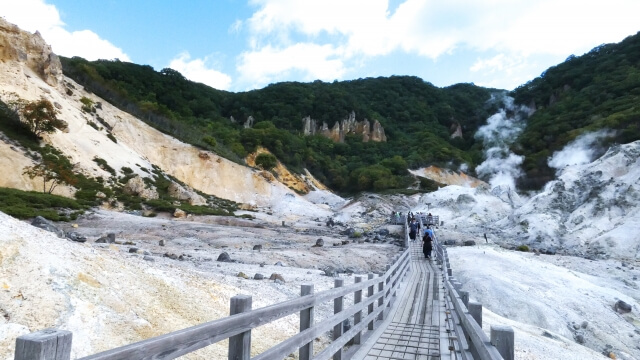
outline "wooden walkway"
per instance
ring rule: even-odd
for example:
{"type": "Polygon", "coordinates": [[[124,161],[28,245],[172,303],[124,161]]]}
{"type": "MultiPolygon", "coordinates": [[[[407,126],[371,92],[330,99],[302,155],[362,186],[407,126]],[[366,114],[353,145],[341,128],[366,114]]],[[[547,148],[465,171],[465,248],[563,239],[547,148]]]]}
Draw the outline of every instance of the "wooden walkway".
{"type": "Polygon", "coordinates": [[[363,345],[362,349],[355,354],[354,359],[376,360],[397,359],[424,359],[429,360],[450,358],[448,348],[448,335],[441,325],[440,318],[444,319],[444,301],[441,301],[443,294],[441,283],[441,272],[434,259],[430,261],[424,258],[420,240],[410,243],[411,261],[410,277],[406,283],[403,294],[399,294],[399,300],[389,312],[386,322],[382,325],[377,334],[372,334],[371,338],[363,345]],[[441,356],[440,350],[443,345],[446,350],[446,356],[441,356]]]}

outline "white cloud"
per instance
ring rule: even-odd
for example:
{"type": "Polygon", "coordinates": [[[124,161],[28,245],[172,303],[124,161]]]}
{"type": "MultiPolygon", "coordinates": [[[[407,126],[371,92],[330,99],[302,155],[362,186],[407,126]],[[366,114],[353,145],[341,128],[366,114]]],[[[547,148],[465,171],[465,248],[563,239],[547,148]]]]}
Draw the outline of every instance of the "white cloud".
{"type": "Polygon", "coordinates": [[[24,30],[32,32],[39,31],[47,43],[51,45],[52,49],[56,54],[70,57],[79,56],[88,60],[107,59],[117,58],[123,61],[130,61],[129,57],[119,48],[89,30],[76,31],[70,32],[64,28],[65,24],[61,21],[59,13],[55,6],[48,4],[42,0],[21,0],[19,1],[0,1],[0,12],[6,20],[17,25],[24,30]]]}
{"type": "MultiPolygon", "coordinates": [[[[434,59],[462,48],[472,51],[499,53],[495,58],[478,60],[471,70],[486,75],[502,70],[512,77],[523,78],[524,74],[529,75],[533,67],[531,55],[551,55],[565,57],[572,53],[581,54],[602,43],[615,42],[640,30],[636,15],[640,13],[640,1],[634,0],[583,0],[577,6],[574,0],[488,0],[480,2],[475,0],[440,1],[434,0],[405,0],[391,13],[388,0],[251,0],[251,4],[258,9],[246,22],[251,50],[240,57],[245,60],[250,53],[254,64],[260,64],[259,56],[271,57],[279,48],[284,54],[300,43],[321,48],[325,46],[341,49],[334,61],[354,65],[369,57],[388,55],[397,50],[434,59]]],[[[273,69],[260,70],[259,66],[251,67],[254,76],[272,78],[273,69]]],[[[314,62],[315,66],[326,66],[321,62],[314,62]]],[[[247,67],[240,64],[239,69],[247,67]]],[[[305,70],[312,71],[310,66],[305,70]]]]}
{"type": "Polygon", "coordinates": [[[191,60],[189,53],[185,52],[180,54],[170,62],[169,67],[179,72],[187,78],[193,81],[201,82],[214,88],[224,90],[228,90],[232,80],[230,76],[214,69],[208,68],[206,64],[209,62],[209,58],[205,57],[204,59],[195,59],[191,60]]]}
{"type": "Polygon", "coordinates": [[[281,79],[282,75],[295,71],[303,72],[304,80],[309,81],[318,79],[328,81],[340,78],[346,71],[343,61],[339,57],[341,50],[329,45],[320,45],[305,43],[300,43],[288,47],[280,48],[265,46],[258,51],[246,52],[240,55],[238,70],[242,77],[242,82],[257,86],[281,79]]]}

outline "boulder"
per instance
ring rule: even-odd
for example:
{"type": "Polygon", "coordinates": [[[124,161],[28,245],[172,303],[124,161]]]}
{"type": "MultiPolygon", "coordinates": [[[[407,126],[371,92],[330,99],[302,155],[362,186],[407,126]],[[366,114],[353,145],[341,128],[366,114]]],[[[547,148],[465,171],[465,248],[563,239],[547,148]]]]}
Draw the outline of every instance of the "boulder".
{"type": "Polygon", "coordinates": [[[264,275],[259,273],[256,273],[253,278],[255,279],[253,280],[262,280],[264,279],[264,275]]]}
{"type": "Polygon", "coordinates": [[[135,247],[130,247],[132,248],[129,248],[128,252],[131,253],[137,253],[139,249],[135,247]]]}
{"type": "Polygon", "coordinates": [[[73,241],[83,243],[87,241],[87,237],[83,236],[76,232],[67,232],[66,234],[66,238],[73,241]]]}
{"type": "Polygon", "coordinates": [[[177,255],[173,253],[166,253],[162,256],[169,258],[173,260],[177,260],[179,259],[178,255],[177,255]]]}
{"type": "Polygon", "coordinates": [[[475,246],[476,244],[477,243],[473,240],[467,240],[463,242],[464,246],[475,246]]]}
{"type": "Polygon", "coordinates": [[[379,235],[384,236],[388,236],[390,233],[388,229],[379,229],[378,232],[379,235]]]}
{"type": "Polygon", "coordinates": [[[284,282],[283,283],[287,282],[284,279],[281,274],[276,273],[272,273],[269,279],[270,280],[278,281],[277,280],[284,282]]]}
{"type": "Polygon", "coordinates": [[[123,188],[123,192],[127,194],[137,196],[146,199],[158,199],[159,196],[155,188],[152,186],[147,187],[142,177],[136,176],[128,180],[128,181],[123,188]]]}
{"type": "Polygon", "coordinates": [[[223,252],[218,256],[217,261],[222,262],[231,262],[231,259],[228,253],[227,252],[223,252]]]}
{"type": "Polygon", "coordinates": [[[165,246],[166,243],[164,239],[160,239],[162,240],[159,240],[159,246],[165,246]]]}
{"type": "Polygon", "coordinates": [[[261,251],[262,249],[262,245],[254,245],[253,248],[254,251],[261,251]]]}
{"type": "Polygon", "coordinates": [[[153,262],[155,262],[155,259],[151,256],[145,256],[144,255],[143,260],[153,262]]]}
{"type": "Polygon", "coordinates": [[[324,245],[324,240],[322,238],[318,238],[316,241],[316,242],[314,246],[319,247],[323,247],[324,245]]]}
{"type": "Polygon", "coordinates": [[[42,229],[56,234],[59,238],[65,238],[65,234],[64,231],[55,226],[52,222],[48,220],[41,216],[37,216],[32,222],[31,225],[42,229]]]}
{"type": "Polygon", "coordinates": [[[190,205],[194,205],[198,206],[207,205],[207,202],[205,198],[194,191],[193,189],[184,187],[172,181],[168,187],[168,193],[171,197],[179,200],[188,202],[190,205]]]}
{"type": "Polygon", "coordinates": [[[185,218],[187,215],[188,214],[184,211],[178,208],[176,208],[173,214],[174,217],[177,218],[185,218]]]}
{"type": "Polygon", "coordinates": [[[632,311],[632,306],[629,304],[621,300],[618,300],[614,305],[614,309],[619,313],[621,314],[628,313],[632,311]]]}
{"type": "Polygon", "coordinates": [[[248,279],[249,279],[249,276],[242,272],[239,272],[236,276],[241,278],[248,279]]]}
{"type": "Polygon", "coordinates": [[[325,277],[326,276],[333,277],[335,276],[337,272],[335,268],[331,266],[329,266],[324,269],[323,269],[325,277]]]}
{"type": "Polygon", "coordinates": [[[115,243],[116,241],[115,233],[109,233],[105,236],[103,236],[99,238],[94,242],[98,243],[115,243]]]}
{"type": "Polygon", "coordinates": [[[284,267],[288,266],[286,264],[280,261],[277,261],[274,265],[275,266],[279,266],[284,267]]]}
{"type": "Polygon", "coordinates": [[[446,240],[445,242],[444,240],[444,245],[450,246],[454,246],[456,245],[456,241],[454,240],[446,240]]]}

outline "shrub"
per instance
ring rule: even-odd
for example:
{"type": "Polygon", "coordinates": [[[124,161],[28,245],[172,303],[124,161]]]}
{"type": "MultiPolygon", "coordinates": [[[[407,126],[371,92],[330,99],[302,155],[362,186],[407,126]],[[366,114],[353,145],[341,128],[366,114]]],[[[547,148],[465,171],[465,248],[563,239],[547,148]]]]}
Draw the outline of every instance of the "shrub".
{"type": "Polygon", "coordinates": [[[105,160],[96,156],[93,160],[100,168],[108,172],[114,176],[116,176],[116,171],[111,167],[108,164],[105,160]]]}
{"type": "Polygon", "coordinates": [[[256,156],[255,162],[257,166],[265,170],[270,170],[277,166],[277,160],[275,156],[271,154],[266,153],[262,153],[256,156]]]}
{"type": "Polygon", "coordinates": [[[107,135],[108,138],[115,143],[117,143],[117,140],[113,134],[109,132],[107,135]]]}
{"type": "Polygon", "coordinates": [[[530,249],[529,248],[527,245],[521,245],[516,248],[517,251],[525,252],[529,252],[530,249]]]}

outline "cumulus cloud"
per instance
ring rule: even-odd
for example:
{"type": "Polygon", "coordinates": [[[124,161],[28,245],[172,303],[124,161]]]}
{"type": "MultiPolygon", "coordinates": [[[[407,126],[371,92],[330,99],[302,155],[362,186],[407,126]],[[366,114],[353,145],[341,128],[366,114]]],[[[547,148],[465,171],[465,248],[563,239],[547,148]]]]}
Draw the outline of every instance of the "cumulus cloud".
{"type": "Polygon", "coordinates": [[[17,25],[24,30],[32,32],[39,31],[47,43],[50,44],[54,53],[68,57],[79,56],[88,60],[107,59],[113,59],[117,58],[123,61],[130,61],[129,57],[121,49],[89,30],[71,31],[66,30],[56,7],[47,3],[43,0],[22,0],[20,1],[0,1],[0,12],[6,20],[17,25]]]}
{"type": "MultiPolygon", "coordinates": [[[[601,43],[614,42],[638,31],[636,14],[640,13],[640,2],[636,0],[614,0],[608,1],[586,0],[576,6],[574,0],[491,0],[487,2],[468,0],[455,1],[405,0],[391,11],[388,0],[309,0],[304,2],[295,0],[253,0],[249,3],[258,8],[245,23],[251,48],[241,56],[240,72],[246,66],[242,61],[250,59],[256,63],[260,63],[259,57],[273,57],[275,52],[287,53],[299,43],[321,47],[329,45],[342,50],[334,60],[342,62],[345,67],[357,66],[368,58],[388,55],[397,50],[435,60],[444,54],[450,54],[462,48],[483,52],[498,53],[494,58],[480,59],[470,68],[475,72],[485,74],[506,73],[506,77],[531,68],[529,57],[533,55],[555,55],[565,57],[572,53],[580,54],[601,43]]],[[[263,73],[259,67],[248,66],[259,77],[272,78],[274,67],[266,67],[263,73]]],[[[321,61],[316,61],[313,65],[299,69],[311,76],[314,68],[327,66],[321,61]]],[[[290,65],[281,70],[282,75],[292,69],[290,65]]]]}
{"type": "Polygon", "coordinates": [[[169,67],[179,72],[187,78],[193,81],[201,82],[214,88],[224,90],[229,90],[232,81],[231,76],[206,66],[210,59],[206,57],[203,59],[191,59],[189,52],[184,52],[180,54],[169,63],[169,67]]]}
{"type": "Polygon", "coordinates": [[[305,43],[299,43],[288,47],[278,48],[267,46],[262,48],[258,51],[246,52],[240,55],[238,70],[242,78],[242,82],[249,83],[255,86],[276,81],[289,72],[297,71],[302,73],[304,79],[308,81],[317,79],[330,81],[341,77],[346,70],[343,62],[339,56],[341,50],[329,45],[320,45],[305,43]]]}
{"type": "Polygon", "coordinates": [[[476,173],[483,178],[487,178],[492,188],[498,186],[505,186],[515,190],[516,181],[523,173],[520,167],[525,158],[510,152],[509,147],[523,130],[525,125],[522,115],[529,110],[525,107],[516,108],[513,103],[513,98],[503,95],[493,99],[503,103],[503,108],[497,113],[487,119],[487,124],[479,128],[474,137],[483,142],[485,159],[481,164],[476,167],[476,173]]]}
{"type": "Polygon", "coordinates": [[[584,134],[578,137],[574,140],[566,145],[561,151],[556,151],[548,160],[548,165],[552,168],[559,170],[567,166],[574,165],[580,165],[589,163],[595,159],[598,155],[602,153],[602,149],[598,144],[602,139],[613,136],[615,133],[609,130],[601,130],[596,132],[584,134]]]}

